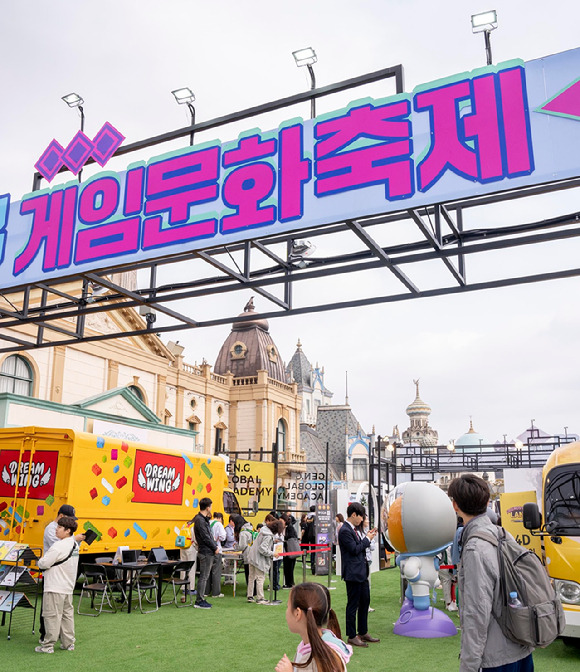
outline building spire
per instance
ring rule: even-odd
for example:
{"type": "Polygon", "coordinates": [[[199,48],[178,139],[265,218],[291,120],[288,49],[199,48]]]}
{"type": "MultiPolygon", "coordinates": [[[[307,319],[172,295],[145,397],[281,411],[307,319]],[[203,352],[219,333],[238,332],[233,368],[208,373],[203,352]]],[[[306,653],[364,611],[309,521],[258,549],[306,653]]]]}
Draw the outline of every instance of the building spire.
{"type": "Polygon", "coordinates": [[[416,379],[418,380],[413,380],[414,385],[415,383],[416,389],[416,399],[419,399],[419,383],[420,379],[416,379]]]}

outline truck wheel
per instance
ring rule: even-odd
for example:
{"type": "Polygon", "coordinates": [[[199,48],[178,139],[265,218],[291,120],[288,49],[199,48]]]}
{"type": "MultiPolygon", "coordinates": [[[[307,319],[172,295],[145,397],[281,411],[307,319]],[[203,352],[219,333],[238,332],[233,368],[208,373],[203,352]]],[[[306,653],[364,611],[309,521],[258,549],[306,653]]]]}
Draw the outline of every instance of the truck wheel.
{"type": "Polygon", "coordinates": [[[580,639],[575,638],[571,637],[562,637],[562,639],[563,643],[567,646],[578,648],[580,648],[580,639]]]}

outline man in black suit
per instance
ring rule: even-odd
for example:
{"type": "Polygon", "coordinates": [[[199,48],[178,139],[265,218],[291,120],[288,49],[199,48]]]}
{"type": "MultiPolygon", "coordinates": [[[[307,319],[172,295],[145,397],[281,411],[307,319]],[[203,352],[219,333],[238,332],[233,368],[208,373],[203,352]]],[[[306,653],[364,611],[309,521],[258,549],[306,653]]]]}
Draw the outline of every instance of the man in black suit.
{"type": "Polygon", "coordinates": [[[369,530],[365,535],[358,532],[356,528],[363,522],[365,515],[365,510],[361,503],[350,503],[347,509],[347,519],[340,530],[338,539],[341,553],[342,571],[342,579],[346,582],[347,594],[346,619],[346,630],[349,644],[354,646],[367,647],[369,642],[379,642],[380,640],[369,635],[368,630],[368,612],[370,601],[370,588],[368,578],[369,569],[365,552],[377,533],[376,529],[369,530]],[[357,612],[358,610],[358,635],[356,626],[357,612]]]}

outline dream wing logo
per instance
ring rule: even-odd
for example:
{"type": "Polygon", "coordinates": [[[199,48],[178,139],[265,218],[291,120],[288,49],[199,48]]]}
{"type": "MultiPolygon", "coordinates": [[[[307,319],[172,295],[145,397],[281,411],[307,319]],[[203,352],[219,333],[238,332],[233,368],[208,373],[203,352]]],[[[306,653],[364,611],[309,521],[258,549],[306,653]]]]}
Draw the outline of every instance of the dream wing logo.
{"type": "Polygon", "coordinates": [[[183,458],[179,456],[163,454],[140,449],[136,450],[133,482],[134,502],[181,505],[183,501],[183,480],[185,465],[183,458]]]}
{"type": "Polygon", "coordinates": [[[55,451],[49,451],[37,450],[31,460],[29,450],[23,453],[13,450],[2,450],[0,454],[0,497],[25,497],[42,500],[54,495],[59,453],[55,451]]]}

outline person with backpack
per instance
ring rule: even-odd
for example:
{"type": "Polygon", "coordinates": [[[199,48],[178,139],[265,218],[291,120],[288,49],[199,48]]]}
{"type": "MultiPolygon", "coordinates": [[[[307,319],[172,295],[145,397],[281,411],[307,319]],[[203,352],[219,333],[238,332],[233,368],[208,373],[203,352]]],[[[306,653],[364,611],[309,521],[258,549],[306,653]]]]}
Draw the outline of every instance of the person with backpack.
{"type": "Polygon", "coordinates": [[[534,668],[532,654],[533,646],[517,643],[509,638],[500,624],[499,618],[502,606],[500,566],[497,547],[479,535],[493,535],[497,539],[497,529],[486,513],[490,493],[488,483],[474,474],[466,474],[452,480],[447,491],[456,512],[463,520],[464,526],[461,538],[461,555],[458,570],[458,584],[460,604],[461,643],[460,672],[498,671],[505,672],[532,672],[534,668]]]}
{"type": "MultiPolygon", "coordinates": [[[[189,585],[182,587],[183,593],[181,599],[182,604],[186,602],[189,594],[196,594],[195,587],[195,582],[197,558],[197,545],[194,534],[194,519],[190,519],[181,527],[180,534],[183,538],[183,546],[180,547],[180,561],[191,561],[194,563],[189,573],[189,585]]],[[[180,578],[184,578],[185,574],[183,572],[180,578]]]]}
{"type": "Polygon", "coordinates": [[[265,521],[265,525],[261,529],[256,539],[250,548],[249,559],[249,578],[247,590],[247,598],[248,602],[254,602],[258,604],[268,604],[264,597],[263,587],[265,578],[270,569],[271,563],[273,559],[277,559],[278,556],[274,555],[274,535],[283,533],[283,522],[268,514],[265,521]],[[254,587],[256,596],[254,600],[254,587]]]}

